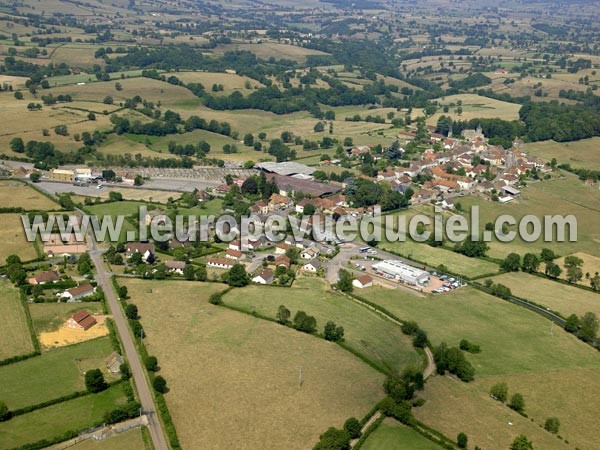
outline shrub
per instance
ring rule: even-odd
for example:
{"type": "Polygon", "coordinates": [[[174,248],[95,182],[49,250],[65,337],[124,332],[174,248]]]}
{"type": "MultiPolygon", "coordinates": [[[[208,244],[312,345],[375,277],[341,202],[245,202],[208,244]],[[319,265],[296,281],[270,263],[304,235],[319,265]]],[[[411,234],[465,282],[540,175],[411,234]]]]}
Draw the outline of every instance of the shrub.
{"type": "Polygon", "coordinates": [[[508,395],[508,387],[506,383],[502,382],[503,383],[498,383],[491,387],[490,393],[494,398],[503,403],[507,401],[508,395]]]}
{"type": "Polygon", "coordinates": [[[559,419],[555,417],[550,417],[552,418],[548,418],[545,422],[544,428],[548,431],[555,434],[558,433],[560,424],[559,419]]]}
{"type": "Polygon", "coordinates": [[[128,319],[137,320],[138,318],[138,309],[136,305],[132,304],[128,304],[125,309],[125,314],[128,319]]]}
{"type": "Polygon", "coordinates": [[[356,418],[352,417],[348,419],[347,419],[343,427],[346,432],[350,437],[351,439],[355,439],[360,437],[361,435],[361,427],[360,423],[356,418]]]}
{"type": "Polygon", "coordinates": [[[461,350],[466,351],[473,354],[480,353],[481,350],[479,345],[474,344],[463,338],[460,342],[459,347],[461,350]]]}
{"type": "Polygon", "coordinates": [[[158,392],[162,394],[166,393],[167,391],[167,383],[165,379],[161,376],[157,376],[153,381],[153,388],[158,392]]]}
{"type": "Polygon", "coordinates": [[[158,368],[158,362],[156,357],[154,356],[147,356],[144,361],[145,366],[148,371],[155,372],[158,368]]]}
{"type": "Polygon", "coordinates": [[[7,406],[4,402],[0,401],[0,422],[2,422],[9,419],[10,417],[10,412],[7,406]]]}
{"type": "Polygon", "coordinates": [[[100,369],[93,369],[86,372],[85,377],[85,384],[88,391],[92,393],[97,393],[103,391],[108,388],[108,384],[105,382],[104,377],[100,369]]]}
{"type": "Polygon", "coordinates": [[[509,403],[508,406],[512,409],[522,414],[525,408],[525,404],[524,399],[522,395],[518,393],[515,393],[511,398],[509,403]]]}
{"type": "Polygon", "coordinates": [[[218,305],[222,304],[222,294],[220,293],[215,293],[211,295],[208,302],[214,305],[218,305]]]}
{"type": "Polygon", "coordinates": [[[457,439],[457,443],[459,448],[463,449],[467,448],[468,440],[468,438],[466,434],[462,432],[458,434],[457,439]]]}

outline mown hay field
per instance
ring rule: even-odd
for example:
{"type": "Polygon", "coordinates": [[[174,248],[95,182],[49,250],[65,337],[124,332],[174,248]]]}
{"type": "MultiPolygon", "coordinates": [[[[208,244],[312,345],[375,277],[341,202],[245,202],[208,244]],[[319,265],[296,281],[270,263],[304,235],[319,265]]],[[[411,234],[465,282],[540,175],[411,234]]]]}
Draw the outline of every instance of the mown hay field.
{"type": "Polygon", "coordinates": [[[336,345],[282,326],[208,303],[208,297],[224,287],[218,284],[166,281],[158,282],[124,279],[119,281],[128,287],[132,302],[138,306],[143,326],[147,333],[146,343],[149,353],[157,356],[161,375],[166,378],[170,391],[165,397],[183,448],[194,449],[239,447],[241,441],[248,448],[291,449],[311,447],[329,426],[340,427],[349,416],[363,417],[383,396],[382,385],[383,377],[353,355],[336,345]],[[298,382],[302,370],[303,384],[298,382]]]}
{"type": "Polygon", "coordinates": [[[0,180],[0,204],[4,208],[22,208],[27,211],[45,211],[59,209],[59,205],[34,189],[18,181],[4,180],[0,180]]]}
{"type": "Polygon", "coordinates": [[[566,448],[562,442],[539,427],[547,417],[557,416],[562,423],[560,432],[572,445],[582,448],[593,448],[600,438],[598,428],[591,425],[596,416],[594,409],[587,406],[586,398],[592,398],[600,389],[600,356],[592,348],[537,314],[471,288],[462,288],[446,294],[416,297],[398,290],[391,291],[375,287],[368,296],[369,300],[384,307],[402,319],[416,321],[427,333],[434,346],[444,341],[450,346],[457,346],[462,338],[481,346],[481,353],[465,355],[475,369],[475,381],[466,384],[454,379],[435,377],[428,381],[423,396],[427,401],[424,406],[415,410],[416,417],[452,438],[462,431],[470,437],[470,445],[486,448],[507,448],[515,435],[524,432],[542,448],[566,448]],[[525,395],[526,411],[531,419],[525,419],[489,397],[489,388],[500,380],[508,383],[510,396],[517,391],[525,395]]]}
{"type": "Polygon", "coordinates": [[[554,157],[559,164],[567,163],[576,168],[582,168],[600,170],[600,151],[597,150],[600,146],[600,138],[595,137],[590,139],[586,139],[578,141],[561,143],[553,141],[544,141],[525,144],[524,150],[547,161],[551,161],[554,157]]]}
{"type": "Polygon", "coordinates": [[[377,364],[389,370],[401,372],[407,366],[419,367],[422,361],[414,350],[411,342],[401,331],[399,326],[387,320],[347,298],[331,291],[322,280],[316,279],[297,280],[292,289],[271,287],[267,290],[260,286],[250,286],[230,292],[224,298],[225,303],[250,312],[255,312],[268,317],[275,318],[279,305],[283,305],[291,311],[292,318],[297,311],[303,311],[316,318],[318,330],[321,334],[326,323],[332,321],[344,328],[345,344],[377,364]]]}
{"type": "Polygon", "coordinates": [[[24,261],[28,261],[36,258],[37,254],[33,243],[27,241],[20,214],[0,214],[0,241],[2,244],[0,247],[0,264],[5,265],[7,257],[14,254],[19,256],[24,261]]]}
{"type": "Polygon", "coordinates": [[[600,294],[584,290],[532,275],[521,272],[513,272],[496,276],[491,278],[493,282],[502,284],[510,288],[513,294],[517,296],[534,302],[549,308],[560,313],[566,317],[572,314],[582,315],[589,311],[593,312],[600,318],[600,294]]]}
{"type": "Polygon", "coordinates": [[[7,280],[0,280],[0,315],[3,324],[0,330],[0,361],[15,356],[29,353],[34,350],[26,319],[26,314],[23,308],[19,295],[19,291],[15,288],[7,280]]]}

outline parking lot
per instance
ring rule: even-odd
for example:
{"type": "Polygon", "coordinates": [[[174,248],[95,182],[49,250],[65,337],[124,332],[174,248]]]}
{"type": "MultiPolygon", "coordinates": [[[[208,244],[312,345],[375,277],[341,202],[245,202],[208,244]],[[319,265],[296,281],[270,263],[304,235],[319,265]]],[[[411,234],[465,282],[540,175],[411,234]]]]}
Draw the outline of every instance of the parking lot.
{"type": "Polygon", "coordinates": [[[328,264],[327,278],[330,283],[337,281],[337,273],[340,268],[346,268],[350,267],[356,273],[362,272],[368,274],[373,277],[376,283],[388,287],[404,287],[418,292],[439,294],[451,291],[464,285],[461,280],[454,277],[439,273],[421,265],[381,250],[349,243],[344,245],[341,252],[328,264]],[[423,285],[412,285],[396,279],[393,276],[379,273],[372,267],[383,260],[393,260],[400,261],[406,264],[429,272],[429,281],[423,285]]]}

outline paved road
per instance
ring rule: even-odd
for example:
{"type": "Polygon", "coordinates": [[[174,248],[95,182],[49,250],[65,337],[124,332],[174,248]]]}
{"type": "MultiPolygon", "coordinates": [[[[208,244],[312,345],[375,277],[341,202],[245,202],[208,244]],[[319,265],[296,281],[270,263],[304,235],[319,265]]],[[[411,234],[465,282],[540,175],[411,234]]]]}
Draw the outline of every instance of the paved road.
{"type": "Polygon", "coordinates": [[[112,313],[116,328],[123,344],[125,355],[129,363],[134,381],[137,388],[143,411],[148,417],[148,429],[154,445],[155,450],[167,450],[169,449],[161,423],[157,415],[149,384],[131,335],[129,331],[128,324],[120,306],[102,258],[102,252],[98,248],[92,232],[90,230],[88,237],[89,254],[96,268],[96,279],[105,294],[106,300],[112,313]]]}

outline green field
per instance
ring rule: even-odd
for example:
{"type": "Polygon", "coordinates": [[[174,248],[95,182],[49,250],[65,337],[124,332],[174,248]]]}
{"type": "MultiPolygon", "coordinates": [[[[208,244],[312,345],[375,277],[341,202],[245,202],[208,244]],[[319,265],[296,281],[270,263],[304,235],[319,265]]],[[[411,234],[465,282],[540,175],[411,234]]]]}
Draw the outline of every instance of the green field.
{"type": "Polygon", "coordinates": [[[90,213],[99,217],[107,215],[114,217],[118,215],[127,215],[137,214],[140,206],[148,205],[144,202],[136,201],[123,201],[106,203],[88,206],[85,207],[90,213]]]}
{"type": "Polygon", "coordinates": [[[439,247],[433,247],[423,243],[417,243],[411,240],[404,242],[383,242],[379,245],[382,249],[392,251],[404,257],[422,262],[433,267],[437,267],[443,264],[452,272],[469,277],[474,277],[486,274],[496,273],[499,269],[498,265],[492,262],[487,261],[475,258],[471,258],[447,249],[439,247]]]}
{"type": "Polygon", "coordinates": [[[304,449],[312,446],[329,426],[341,427],[349,416],[363,417],[383,396],[382,386],[383,376],[337,345],[282,326],[207,303],[211,293],[223,288],[220,284],[166,281],[156,282],[122,278],[119,282],[127,286],[132,300],[138,307],[147,336],[145,340],[149,353],[157,356],[161,368],[160,373],[168,382],[170,390],[165,397],[183,448],[190,449],[223,448],[238,448],[242,441],[247,448],[278,449],[304,449]],[[301,369],[303,384],[298,383],[301,369]]]}
{"type": "MultiPolygon", "coordinates": [[[[416,410],[418,419],[452,437],[462,430],[475,438],[472,443],[488,449],[492,441],[494,448],[508,448],[513,434],[506,427],[507,417],[527,430],[526,434],[533,438],[547,417],[558,416],[562,424],[561,435],[582,448],[594,448],[590,443],[600,440],[600,431],[592,425],[595,415],[593,408],[587,408],[585,398],[600,390],[600,357],[592,348],[535,313],[470,288],[462,288],[446,294],[419,298],[398,290],[391,291],[380,288],[372,288],[368,300],[384,307],[402,319],[415,320],[428,334],[434,346],[444,341],[454,347],[464,338],[481,346],[481,353],[466,355],[476,370],[474,382],[465,384],[452,379],[435,377],[427,382],[424,397],[427,401],[425,406],[416,410]],[[535,423],[525,420],[520,422],[519,415],[491,399],[488,394],[490,387],[498,381],[507,381],[510,393],[523,392],[526,400],[526,410],[535,423]]],[[[539,448],[561,448],[562,442],[552,437],[539,448]]]]}
{"type": "Polygon", "coordinates": [[[41,356],[33,357],[23,361],[0,367],[0,397],[10,409],[16,409],[50,400],[78,391],[85,389],[83,372],[90,369],[99,368],[104,371],[106,366],[106,359],[112,351],[109,338],[105,337],[45,352],[41,356]]]}
{"type": "Polygon", "coordinates": [[[555,282],[550,280],[531,275],[521,272],[514,272],[500,275],[491,278],[495,283],[499,283],[509,287],[514,295],[534,302],[549,308],[560,313],[566,317],[574,313],[580,316],[589,311],[593,312],[600,317],[600,294],[555,282]]]}
{"type": "MultiPolygon", "coordinates": [[[[488,221],[494,223],[498,216],[505,214],[513,216],[518,222],[524,215],[534,215],[542,221],[545,215],[574,215],[577,220],[577,242],[556,242],[554,235],[551,242],[544,242],[543,236],[535,242],[526,242],[518,237],[510,243],[490,242],[489,256],[502,258],[512,251],[523,255],[527,252],[538,252],[545,247],[551,248],[559,255],[566,255],[577,252],[585,252],[595,256],[600,256],[600,230],[596,223],[600,210],[600,191],[586,187],[576,176],[566,173],[564,179],[557,179],[531,184],[522,190],[521,196],[513,202],[503,205],[470,197],[461,198],[460,202],[465,210],[474,205],[480,206],[480,222],[482,229],[488,221]]],[[[510,231],[518,231],[517,226],[510,226],[510,231]]]]}
{"type": "Polygon", "coordinates": [[[597,150],[600,145],[600,138],[597,137],[573,142],[561,143],[552,141],[548,141],[529,143],[524,146],[524,151],[550,162],[554,157],[559,164],[568,163],[574,168],[600,169],[600,152],[597,150]]]}
{"type": "Polygon", "coordinates": [[[292,315],[301,310],[316,318],[318,331],[322,333],[326,322],[330,320],[345,328],[345,344],[379,365],[393,371],[400,371],[408,365],[418,366],[420,362],[418,354],[414,350],[410,341],[401,331],[400,327],[347,298],[333,292],[326,287],[325,283],[319,280],[309,279],[302,287],[289,289],[272,287],[266,292],[264,287],[252,286],[230,292],[224,298],[225,303],[250,312],[255,312],[276,319],[277,308],[282,304],[290,310],[292,315]]]}
{"type": "Polygon", "coordinates": [[[5,265],[7,257],[14,254],[20,257],[22,261],[30,261],[38,256],[33,243],[27,241],[21,218],[19,214],[0,214],[0,242],[2,242],[2,246],[0,246],[0,264],[5,265]]]}
{"type": "Polygon", "coordinates": [[[439,450],[440,447],[419,434],[415,431],[403,425],[392,419],[386,418],[381,424],[367,439],[360,450],[439,450]]]}
{"type": "Polygon", "coordinates": [[[26,319],[26,314],[20,299],[19,291],[15,288],[6,280],[0,280],[0,315],[3,324],[0,330],[0,361],[13,356],[29,353],[34,350],[26,319]]]}
{"type": "Polygon", "coordinates": [[[0,423],[0,448],[9,449],[45,439],[50,439],[60,436],[69,431],[79,431],[101,422],[105,413],[126,402],[126,398],[121,385],[116,385],[98,394],[93,394],[41,409],[19,416],[15,417],[8,421],[0,423]]]}

